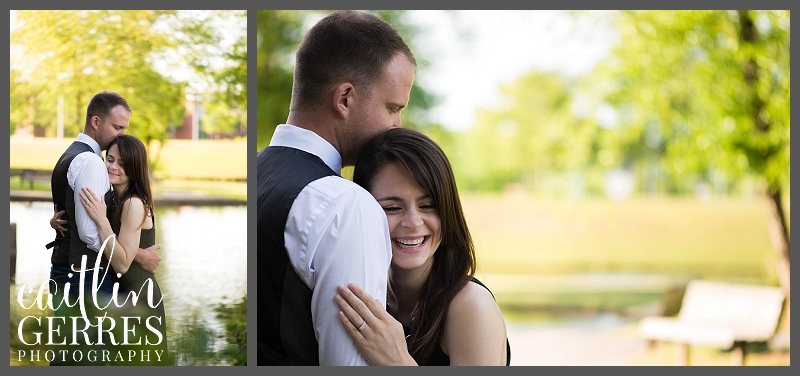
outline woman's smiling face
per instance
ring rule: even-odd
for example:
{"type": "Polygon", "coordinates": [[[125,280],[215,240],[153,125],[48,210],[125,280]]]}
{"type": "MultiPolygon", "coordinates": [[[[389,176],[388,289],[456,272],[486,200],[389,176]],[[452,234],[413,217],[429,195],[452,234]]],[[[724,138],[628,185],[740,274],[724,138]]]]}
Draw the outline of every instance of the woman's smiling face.
{"type": "Polygon", "coordinates": [[[118,144],[114,144],[107,150],[105,162],[110,183],[115,185],[126,184],[128,183],[129,179],[125,172],[119,152],[118,144]]]}
{"type": "Polygon", "coordinates": [[[441,242],[441,222],[436,205],[432,198],[413,178],[407,169],[399,161],[382,167],[373,179],[371,193],[382,207],[387,216],[392,246],[392,266],[410,270],[422,267],[430,268],[433,262],[433,256],[441,242]]]}

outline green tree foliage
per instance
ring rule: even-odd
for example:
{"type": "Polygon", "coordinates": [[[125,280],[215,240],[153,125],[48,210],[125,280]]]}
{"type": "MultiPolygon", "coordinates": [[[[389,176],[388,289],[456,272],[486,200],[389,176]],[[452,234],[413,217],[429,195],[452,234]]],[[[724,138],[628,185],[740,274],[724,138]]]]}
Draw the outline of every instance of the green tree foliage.
{"type": "MultiPolygon", "coordinates": [[[[257,150],[267,146],[276,126],[285,122],[288,116],[293,78],[294,56],[297,48],[305,32],[319,19],[332,11],[260,10],[258,14],[257,37],[257,96],[258,100],[257,123],[257,150]]],[[[427,126],[426,118],[428,109],[435,103],[435,98],[416,82],[412,88],[408,107],[403,112],[403,126],[424,130],[427,126]]],[[[393,25],[414,53],[414,40],[418,34],[417,28],[405,20],[403,11],[395,11],[381,10],[372,12],[393,25]]],[[[423,57],[415,55],[418,65],[418,72],[426,66],[427,62],[423,57]]]]}
{"type": "Polygon", "coordinates": [[[288,116],[293,78],[294,52],[302,39],[303,21],[309,11],[271,10],[259,10],[257,14],[257,149],[260,150],[268,144],[274,130],[277,125],[285,122],[288,116]]]}
{"type": "Polygon", "coordinates": [[[180,11],[87,10],[83,11],[21,11],[16,12],[16,26],[11,33],[11,125],[32,121],[50,136],[55,136],[59,99],[64,103],[64,137],[72,137],[83,129],[86,105],[93,94],[105,89],[118,92],[128,100],[133,111],[130,132],[149,143],[154,140],[164,141],[168,136],[170,127],[181,124],[186,112],[183,104],[187,83],[170,77],[161,72],[156,65],[195,67],[205,81],[217,83],[205,88],[219,94],[230,104],[243,107],[246,96],[246,44],[242,38],[233,51],[221,56],[234,62],[214,71],[201,56],[220,55],[207,46],[218,46],[220,29],[212,27],[211,18],[183,17],[180,11]]]}
{"type": "Polygon", "coordinates": [[[645,146],[661,150],[663,168],[674,177],[698,174],[701,179],[708,180],[714,171],[721,171],[734,179],[752,171],[762,176],[773,186],[780,186],[789,182],[789,45],[788,12],[760,12],[752,15],[764,29],[760,40],[749,44],[741,41],[740,14],[736,12],[718,11],[649,11],[645,12],[618,12],[616,22],[621,39],[610,58],[597,71],[599,81],[608,88],[604,98],[619,111],[619,123],[614,133],[618,149],[624,150],[629,158],[641,156],[645,146]],[[762,67],[757,88],[751,89],[745,79],[745,65],[752,57],[762,67]],[[763,118],[771,124],[762,131],[756,130],[754,119],[763,118]],[[753,114],[752,101],[764,102],[757,115],[753,114]]]}
{"type": "Polygon", "coordinates": [[[674,177],[696,176],[707,181],[714,172],[720,171],[732,179],[754,174],[763,180],[772,215],[770,229],[778,261],[778,275],[789,297],[789,248],[788,223],[783,213],[782,195],[790,180],[790,45],[789,10],[783,11],[633,11],[616,13],[615,22],[620,38],[609,59],[596,71],[596,79],[607,87],[603,99],[619,110],[620,119],[613,133],[618,149],[629,155],[638,154],[648,142],[658,150],[662,166],[674,177]]]}
{"type": "Polygon", "coordinates": [[[247,42],[246,24],[247,11],[217,10],[193,12],[183,17],[179,29],[190,38],[181,47],[187,61],[196,71],[200,80],[196,85],[200,87],[200,94],[209,99],[203,103],[206,111],[203,115],[203,128],[207,133],[246,134],[247,114],[247,42]],[[239,28],[241,32],[231,46],[222,43],[221,29],[233,26],[239,28]]]}
{"type": "Polygon", "coordinates": [[[219,136],[220,134],[242,136],[246,136],[246,107],[232,107],[222,100],[216,99],[203,101],[203,112],[201,116],[204,131],[212,137],[219,136]]]}
{"type": "Polygon", "coordinates": [[[555,173],[583,170],[593,162],[592,148],[597,131],[594,122],[586,117],[575,116],[576,83],[554,72],[542,72],[535,69],[512,83],[501,88],[503,105],[496,108],[479,109],[475,125],[459,136],[462,147],[455,151],[456,174],[467,190],[501,190],[511,183],[518,183],[534,190],[550,183],[555,173]]]}
{"type": "Polygon", "coordinates": [[[224,336],[226,341],[226,345],[219,354],[222,362],[236,366],[247,366],[247,297],[245,296],[240,302],[228,305],[220,303],[215,309],[218,319],[222,320],[225,324],[224,336]]]}

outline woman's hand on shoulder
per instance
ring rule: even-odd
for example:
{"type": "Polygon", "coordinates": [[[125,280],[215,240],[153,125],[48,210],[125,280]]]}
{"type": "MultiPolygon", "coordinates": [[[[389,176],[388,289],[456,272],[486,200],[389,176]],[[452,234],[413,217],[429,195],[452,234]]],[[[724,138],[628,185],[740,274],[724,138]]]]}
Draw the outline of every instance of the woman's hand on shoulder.
{"type": "Polygon", "coordinates": [[[96,224],[100,224],[102,221],[107,220],[106,215],[106,207],[104,199],[95,195],[93,191],[88,187],[83,187],[79,193],[81,201],[89,216],[96,224]]]}
{"type": "Polygon", "coordinates": [[[360,353],[373,366],[393,365],[417,365],[408,352],[402,325],[386,311],[380,301],[373,298],[354,282],[348,286],[340,285],[335,300],[342,310],[339,314],[339,318],[354,342],[360,353]]]}
{"type": "Polygon", "coordinates": [[[500,310],[490,292],[485,288],[475,283],[470,282],[455,296],[449,307],[446,315],[443,336],[440,343],[444,352],[448,354],[452,365],[506,365],[506,346],[507,336],[505,324],[500,310]]]}

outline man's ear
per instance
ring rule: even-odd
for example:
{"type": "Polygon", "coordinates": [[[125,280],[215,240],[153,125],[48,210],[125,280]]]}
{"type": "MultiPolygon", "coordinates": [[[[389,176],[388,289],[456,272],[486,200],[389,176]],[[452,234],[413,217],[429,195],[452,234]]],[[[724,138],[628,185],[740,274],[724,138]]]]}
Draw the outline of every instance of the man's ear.
{"type": "Polygon", "coordinates": [[[96,130],[99,129],[100,124],[100,120],[99,116],[95,115],[96,116],[92,116],[90,123],[91,123],[92,128],[96,130]]]}
{"type": "Polygon", "coordinates": [[[334,110],[343,118],[347,118],[352,111],[352,106],[354,102],[354,88],[352,84],[348,83],[342,83],[336,87],[333,93],[333,98],[332,98],[334,110]]]}

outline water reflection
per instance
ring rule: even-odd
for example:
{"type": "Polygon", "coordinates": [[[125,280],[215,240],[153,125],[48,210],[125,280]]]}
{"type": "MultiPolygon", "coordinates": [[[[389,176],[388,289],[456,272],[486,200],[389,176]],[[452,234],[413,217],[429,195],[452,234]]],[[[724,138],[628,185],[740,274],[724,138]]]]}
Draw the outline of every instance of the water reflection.
{"type": "MultiPolygon", "coordinates": [[[[177,365],[246,364],[246,349],[241,345],[242,325],[246,331],[247,242],[246,206],[206,207],[185,206],[177,208],[156,208],[157,242],[163,245],[160,252],[162,260],[156,275],[163,293],[167,320],[169,344],[177,365]]],[[[48,280],[51,251],[44,248],[54,235],[54,231],[47,225],[52,213],[52,204],[39,202],[32,203],[10,202],[10,222],[16,223],[17,251],[16,281],[11,286],[12,351],[17,327],[14,320],[24,316],[16,300],[18,289],[27,283],[35,289],[48,280]]],[[[41,362],[20,362],[20,364],[40,364],[41,362]]]]}

